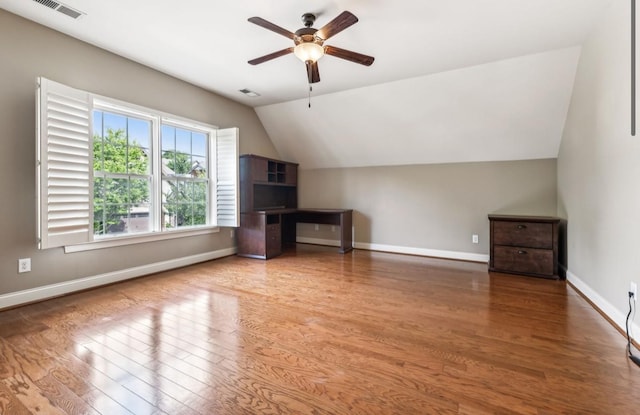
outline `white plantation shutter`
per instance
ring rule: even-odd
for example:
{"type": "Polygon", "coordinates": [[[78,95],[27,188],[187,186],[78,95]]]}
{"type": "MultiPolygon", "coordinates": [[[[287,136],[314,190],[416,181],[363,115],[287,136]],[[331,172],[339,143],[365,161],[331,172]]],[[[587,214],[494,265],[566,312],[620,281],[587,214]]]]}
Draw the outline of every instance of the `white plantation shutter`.
{"type": "Polygon", "coordinates": [[[217,226],[239,227],[238,175],[238,142],[239,132],[238,128],[231,128],[217,130],[216,135],[216,206],[217,226]]]}
{"type": "Polygon", "coordinates": [[[89,94],[43,78],[38,78],[39,88],[37,95],[37,104],[38,108],[37,143],[38,235],[40,249],[45,249],[90,241],[92,224],[91,217],[92,204],[91,167],[91,107],[89,94]]]}

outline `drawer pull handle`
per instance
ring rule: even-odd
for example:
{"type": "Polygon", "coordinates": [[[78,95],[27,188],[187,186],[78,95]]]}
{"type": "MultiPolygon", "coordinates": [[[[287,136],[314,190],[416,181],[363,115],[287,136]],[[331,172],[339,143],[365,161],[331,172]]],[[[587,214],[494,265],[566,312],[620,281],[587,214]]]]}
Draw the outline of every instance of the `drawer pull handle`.
{"type": "Polygon", "coordinates": [[[518,250],[517,253],[521,255],[527,254],[527,251],[522,250],[518,250]]]}
{"type": "Polygon", "coordinates": [[[517,224],[517,229],[525,229],[528,227],[525,225],[519,224],[518,226],[517,224]]]}

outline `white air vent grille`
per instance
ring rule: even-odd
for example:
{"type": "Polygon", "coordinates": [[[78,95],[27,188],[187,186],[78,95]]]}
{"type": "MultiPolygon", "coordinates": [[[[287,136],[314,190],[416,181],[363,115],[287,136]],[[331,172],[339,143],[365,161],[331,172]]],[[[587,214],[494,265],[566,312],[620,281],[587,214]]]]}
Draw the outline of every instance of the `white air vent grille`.
{"type": "Polygon", "coordinates": [[[46,7],[50,8],[68,16],[74,19],[78,18],[85,14],[81,12],[63,4],[52,0],[32,0],[46,7]]]}
{"type": "Polygon", "coordinates": [[[50,0],[34,0],[34,1],[43,5],[50,8],[55,9],[60,6],[60,4],[54,1],[50,0]]]}
{"type": "Polygon", "coordinates": [[[76,19],[82,15],[82,13],[80,12],[63,5],[61,5],[57,10],[57,11],[73,18],[74,19],[76,19]]]}
{"type": "Polygon", "coordinates": [[[241,89],[238,91],[250,97],[259,97],[260,95],[260,94],[254,91],[244,88],[245,89],[241,89]]]}

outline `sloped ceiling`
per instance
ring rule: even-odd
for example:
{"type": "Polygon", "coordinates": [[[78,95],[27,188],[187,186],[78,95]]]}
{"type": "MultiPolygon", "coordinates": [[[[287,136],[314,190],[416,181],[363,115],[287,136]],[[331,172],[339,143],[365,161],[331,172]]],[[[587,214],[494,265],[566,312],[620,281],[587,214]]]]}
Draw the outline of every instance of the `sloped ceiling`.
{"type": "Polygon", "coordinates": [[[295,160],[307,168],[369,166],[553,158],[557,156],[572,89],[580,48],[574,47],[418,77],[334,93],[312,98],[310,109],[306,99],[292,101],[255,108],[279,153],[286,159],[295,160]]]}
{"type": "Polygon", "coordinates": [[[313,0],[301,5],[299,0],[253,0],[231,1],[209,0],[113,0],[98,2],[63,0],[63,4],[86,13],[77,21],[30,0],[0,0],[1,8],[253,107],[283,158],[301,163],[301,168],[520,159],[556,157],[581,44],[611,0],[409,0],[398,2],[379,0],[313,0]],[[329,44],[375,56],[374,66],[365,67],[329,56],[319,60],[321,82],[314,85],[311,110],[305,100],[308,93],[304,65],[291,54],[257,66],[247,65],[247,60],[290,46],[291,40],[247,22],[247,18],[258,15],[293,32],[303,25],[299,16],[308,11],[318,15],[315,27],[319,28],[346,9],[360,18],[358,23],[330,39],[329,44]],[[260,93],[261,97],[251,99],[237,92],[244,87],[260,93]]]}

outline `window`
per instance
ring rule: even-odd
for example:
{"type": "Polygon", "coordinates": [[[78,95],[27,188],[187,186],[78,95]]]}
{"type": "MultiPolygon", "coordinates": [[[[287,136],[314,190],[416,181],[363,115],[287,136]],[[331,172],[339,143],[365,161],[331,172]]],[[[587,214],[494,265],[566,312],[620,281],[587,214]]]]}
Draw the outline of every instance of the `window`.
{"type": "Polygon", "coordinates": [[[207,202],[209,198],[209,189],[207,153],[207,137],[205,133],[164,124],[161,129],[162,153],[162,194],[163,228],[167,229],[203,225],[207,224],[207,202]]]}
{"type": "Polygon", "coordinates": [[[150,232],[153,228],[150,222],[152,186],[151,154],[152,121],[94,109],[92,118],[93,124],[93,235],[99,236],[146,232],[150,232]]]}
{"type": "Polygon", "coordinates": [[[237,128],[221,130],[209,125],[179,118],[153,110],[101,97],[39,77],[37,154],[38,160],[38,221],[39,245],[41,249],[110,239],[115,240],[133,236],[174,233],[178,231],[200,230],[220,226],[238,226],[237,184],[238,180],[237,128]]]}

